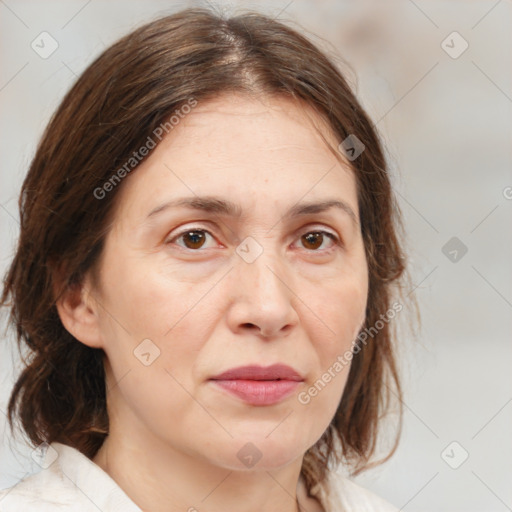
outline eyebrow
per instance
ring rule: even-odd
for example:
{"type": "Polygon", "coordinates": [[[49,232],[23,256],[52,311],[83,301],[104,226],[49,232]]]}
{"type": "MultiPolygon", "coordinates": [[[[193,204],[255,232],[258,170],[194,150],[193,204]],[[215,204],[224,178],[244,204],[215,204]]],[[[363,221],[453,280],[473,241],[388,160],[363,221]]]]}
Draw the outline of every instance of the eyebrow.
{"type": "MultiPolygon", "coordinates": [[[[224,215],[239,218],[242,216],[243,210],[239,205],[228,200],[213,196],[190,196],[168,201],[156,207],[149,212],[147,218],[151,217],[171,208],[185,207],[189,209],[224,215]]],[[[314,202],[304,202],[293,205],[285,214],[283,218],[290,218],[305,215],[321,213],[334,208],[346,213],[351,219],[354,224],[358,225],[358,220],[352,208],[344,201],[337,199],[326,199],[326,200],[314,202]]]]}

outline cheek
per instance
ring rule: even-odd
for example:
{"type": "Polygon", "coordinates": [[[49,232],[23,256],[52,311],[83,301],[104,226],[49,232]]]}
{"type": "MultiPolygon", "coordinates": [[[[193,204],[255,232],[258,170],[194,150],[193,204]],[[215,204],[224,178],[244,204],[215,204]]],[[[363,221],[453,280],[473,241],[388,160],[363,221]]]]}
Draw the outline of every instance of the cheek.
{"type": "Polygon", "coordinates": [[[162,402],[179,405],[180,388],[177,381],[186,385],[186,369],[191,367],[195,358],[201,342],[201,336],[198,332],[202,324],[194,319],[195,305],[200,300],[201,290],[175,280],[171,283],[169,278],[145,267],[142,262],[128,260],[114,265],[104,265],[111,270],[104,277],[103,306],[101,310],[101,328],[106,353],[112,370],[113,383],[120,383],[119,389],[127,402],[149,408],[162,407],[162,402]]]}
{"type": "Polygon", "coordinates": [[[364,323],[368,295],[366,275],[363,271],[343,274],[338,280],[323,285],[315,296],[317,297],[316,309],[318,317],[323,323],[325,328],[316,336],[312,333],[311,337],[321,355],[322,368],[324,368],[332,364],[337,357],[351,347],[364,323]]]}
{"type": "Polygon", "coordinates": [[[195,406],[186,390],[193,390],[191,370],[194,366],[198,354],[208,335],[205,329],[207,323],[205,311],[209,301],[200,301],[206,292],[202,286],[193,287],[154,272],[144,272],[141,265],[136,273],[133,269],[119,267],[113,277],[123,283],[122,287],[110,286],[108,297],[108,303],[114,313],[106,319],[107,324],[105,350],[111,367],[113,384],[118,397],[110,401],[124,410],[123,417],[137,417],[140,424],[152,425],[151,430],[159,431],[166,428],[177,417],[186,417],[190,408],[195,406]]]}
{"type": "Polygon", "coordinates": [[[322,301],[317,303],[319,316],[325,325],[323,329],[314,334],[312,328],[310,338],[314,345],[319,364],[312,381],[299,397],[299,402],[305,407],[309,408],[309,413],[318,418],[326,418],[330,420],[334,415],[342,396],[351,366],[354,343],[360,330],[364,324],[368,294],[366,271],[365,267],[351,267],[351,271],[343,274],[336,280],[321,287],[317,296],[322,301]]]}
{"type": "MultiPolygon", "coordinates": [[[[197,320],[198,316],[208,317],[208,302],[203,300],[212,285],[206,280],[198,280],[193,283],[173,273],[160,271],[141,257],[140,260],[122,263],[113,268],[106,285],[106,300],[112,317],[119,322],[132,340],[141,340],[148,338],[166,343],[174,337],[186,326],[193,331],[195,325],[198,329],[201,325],[197,320]]],[[[192,344],[195,336],[189,330],[188,338],[192,344]]]]}
{"type": "Polygon", "coordinates": [[[366,289],[356,280],[349,286],[345,286],[341,289],[331,290],[331,294],[326,293],[325,297],[333,300],[326,300],[326,305],[323,310],[324,320],[329,329],[324,329],[324,334],[327,330],[328,335],[311,336],[318,362],[316,370],[304,389],[297,396],[299,407],[305,409],[301,412],[308,418],[316,418],[312,430],[311,437],[319,438],[335,414],[343,394],[351,366],[353,345],[364,322],[367,296],[366,289]]]}

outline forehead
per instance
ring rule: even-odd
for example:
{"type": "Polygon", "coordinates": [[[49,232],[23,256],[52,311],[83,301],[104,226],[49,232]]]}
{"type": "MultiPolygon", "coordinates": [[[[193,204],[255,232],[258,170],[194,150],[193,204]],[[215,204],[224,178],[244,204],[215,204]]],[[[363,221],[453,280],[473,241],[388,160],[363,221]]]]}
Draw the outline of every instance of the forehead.
{"type": "Polygon", "coordinates": [[[328,150],[322,137],[326,138],[335,148],[339,143],[327,121],[303,100],[293,100],[284,96],[254,97],[238,94],[225,94],[214,99],[199,103],[189,115],[183,117],[176,129],[167,136],[162,146],[171,145],[175,148],[196,142],[203,143],[208,142],[209,149],[217,144],[218,157],[229,150],[230,154],[238,152],[242,153],[256,147],[270,151],[279,149],[283,145],[316,153],[328,150]],[[236,143],[246,141],[246,146],[241,147],[236,143]]]}
{"type": "Polygon", "coordinates": [[[139,216],[166,200],[176,199],[185,195],[227,196],[234,202],[247,206],[261,204],[262,208],[288,206],[302,198],[306,200],[321,200],[328,196],[330,200],[337,195],[357,211],[356,187],[354,174],[349,164],[342,157],[333,155],[326,142],[337,148],[337,140],[325,121],[306,104],[298,104],[286,98],[270,98],[256,99],[235,94],[200,103],[182,119],[134,172],[124,184],[123,196],[124,214],[130,212],[139,216]]]}

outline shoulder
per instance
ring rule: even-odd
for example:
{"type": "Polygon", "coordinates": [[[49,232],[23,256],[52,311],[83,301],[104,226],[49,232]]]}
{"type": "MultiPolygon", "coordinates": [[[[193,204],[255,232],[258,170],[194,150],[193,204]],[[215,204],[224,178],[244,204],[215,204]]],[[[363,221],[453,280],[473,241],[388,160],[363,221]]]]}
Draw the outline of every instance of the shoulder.
{"type": "Polygon", "coordinates": [[[0,512],[13,512],[22,510],[25,512],[48,512],[71,506],[76,503],[76,491],[61,478],[57,472],[46,469],[42,469],[41,471],[26,477],[10,488],[0,490],[0,512]]]}
{"type": "Polygon", "coordinates": [[[336,473],[330,476],[331,501],[333,501],[333,512],[399,512],[399,509],[371,491],[357,484],[351,480],[336,473]]]}
{"type": "Polygon", "coordinates": [[[62,510],[81,512],[119,512],[140,512],[140,510],[105,472],[75,448],[59,443],[53,443],[46,446],[40,462],[41,470],[24,478],[12,487],[0,491],[0,512],[54,512],[62,510]]]}

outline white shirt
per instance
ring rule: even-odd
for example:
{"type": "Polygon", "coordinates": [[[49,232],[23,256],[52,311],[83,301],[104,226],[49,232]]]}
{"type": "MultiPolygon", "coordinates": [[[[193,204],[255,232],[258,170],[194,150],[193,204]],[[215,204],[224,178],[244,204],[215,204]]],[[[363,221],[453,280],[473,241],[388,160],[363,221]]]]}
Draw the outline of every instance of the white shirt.
{"type": "MultiPolygon", "coordinates": [[[[104,470],[76,449],[54,441],[47,449],[41,461],[42,470],[25,478],[12,487],[0,491],[0,512],[55,512],[59,511],[94,512],[143,512],[104,470]]],[[[399,512],[397,509],[374,494],[345,478],[336,475],[334,481],[333,502],[326,512],[399,512]]]]}

